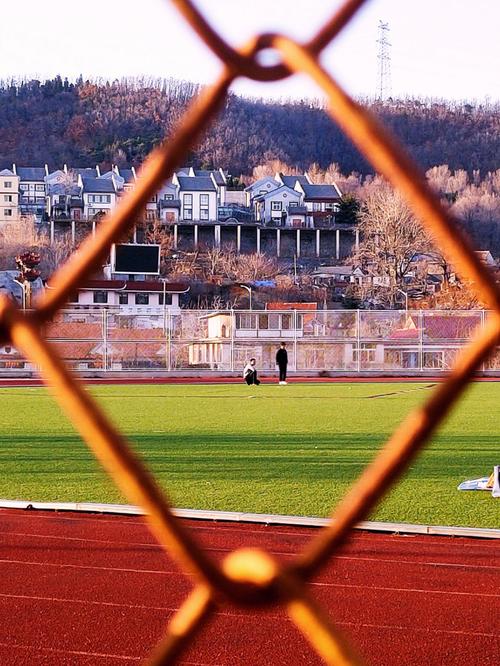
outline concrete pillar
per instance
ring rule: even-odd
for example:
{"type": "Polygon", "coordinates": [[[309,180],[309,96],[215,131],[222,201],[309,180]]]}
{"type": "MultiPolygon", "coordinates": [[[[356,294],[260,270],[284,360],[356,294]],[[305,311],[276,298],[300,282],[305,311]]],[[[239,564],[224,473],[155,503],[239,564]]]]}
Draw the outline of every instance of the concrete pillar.
{"type": "Polygon", "coordinates": [[[320,229],[316,229],[316,257],[320,257],[321,255],[321,246],[320,248],[321,240],[321,235],[320,237],[321,232],[320,229]]]}
{"type": "Polygon", "coordinates": [[[198,247],[198,226],[196,223],[194,226],[194,248],[197,249],[198,247]]]}
{"type": "Polygon", "coordinates": [[[256,228],[257,234],[256,239],[257,245],[256,250],[257,254],[260,254],[261,252],[261,231],[260,227],[258,227],[256,228]]]}
{"type": "Polygon", "coordinates": [[[237,253],[240,253],[241,249],[241,225],[238,224],[236,228],[236,236],[237,240],[236,241],[236,245],[237,253]]]}
{"type": "Polygon", "coordinates": [[[301,255],[301,240],[300,229],[297,229],[296,234],[296,253],[297,257],[300,257],[301,255]]]}
{"type": "Polygon", "coordinates": [[[220,248],[221,244],[221,226],[219,225],[214,225],[214,241],[215,247],[220,248]]]}
{"type": "Polygon", "coordinates": [[[281,230],[278,228],[276,231],[276,239],[277,255],[278,259],[280,257],[281,249],[281,230]]]}
{"type": "Polygon", "coordinates": [[[71,232],[72,244],[75,245],[76,239],[76,224],[74,219],[72,219],[71,222],[71,232]]]}
{"type": "Polygon", "coordinates": [[[335,242],[336,259],[339,260],[340,258],[340,229],[336,229],[335,242]]]}
{"type": "Polygon", "coordinates": [[[51,217],[50,222],[50,243],[53,244],[54,242],[55,233],[54,226],[54,221],[51,217]]]}
{"type": "Polygon", "coordinates": [[[355,233],[355,249],[358,250],[359,248],[360,234],[359,229],[356,228],[355,233]]]}
{"type": "Polygon", "coordinates": [[[173,247],[176,251],[178,247],[178,226],[179,225],[175,224],[173,230],[173,247]]]}

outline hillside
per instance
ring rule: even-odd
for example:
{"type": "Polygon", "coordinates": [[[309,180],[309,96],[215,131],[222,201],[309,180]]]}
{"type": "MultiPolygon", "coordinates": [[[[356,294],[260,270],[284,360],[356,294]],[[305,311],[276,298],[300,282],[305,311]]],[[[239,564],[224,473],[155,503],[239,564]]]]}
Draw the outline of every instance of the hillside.
{"type": "MultiPolygon", "coordinates": [[[[170,132],[198,87],[194,84],[176,81],[127,80],[115,83],[80,81],[71,83],[58,77],[49,81],[0,82],[0,167],[15,161],[19,164],[41,164],[48,162],[52,169],[64,163],[85,166],[96,164],[125,163],[139,164],[166,132],[170,132]]],[[[282,103],[245,99],[232,95],[221,114],[191,158],[197,164],[222,166],[235,175],[250,174],[255,166],[273,158],[303,169],[315,162],[322,168],[333,162],[338,163],[343,172],[369,173],[371,169],[318,105],[304,102],[282,103]]],[[[448,164],[451,169],[479,170],[483,173],[498,169],[500,150],[500,105],[481,105],[438,102],[431,100],[403,100],[388,103],[366,102],[407,145],[412,153],[425,169],[437,164],[448,164]]]]}

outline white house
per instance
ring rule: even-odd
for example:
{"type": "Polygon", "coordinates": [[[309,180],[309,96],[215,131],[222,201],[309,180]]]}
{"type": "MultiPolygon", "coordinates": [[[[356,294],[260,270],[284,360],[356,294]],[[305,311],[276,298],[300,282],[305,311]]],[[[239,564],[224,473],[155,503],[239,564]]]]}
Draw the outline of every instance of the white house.
{"type": "Polygon", "coordinates": [[[244,191],[245,191],[247,198],[246,205],[250,207],[253,203],[254,198],[261,195],[266,194],[272,190],[276,189],[280,187],[280,183],[270,176],[267,176],[260,179],[246,187],[244,191]]]}
{"type": "Polygon", "coordinates": [[[253,200],[255,220],[265,223],[272,223],[281,226],[291,226],[289,215],[293,214],[295,208],[299,207],[301,203],[301,194],[295,190],[285,185],[283,185],[275,189],[270,189],[268,192],[255,196],[253,200]]]}
{"type": "Polygon", "coordinates": [[[87,219],[92,219],[101,214],[107,214],[115,207],[117,199],[117,185],[114,177],[106,178],[83,177],[79,174],[78,181],[78,185],[82,188],[83,194],[84,216],[87,219]]]}
{"type": "Polygon", "coordinates": [[[184,221],[205,222],[217,220],[217,189],[213,177],[191,176],[182,176],[175,173],[172,178],[172,184],[178,187],[178,197],[180,201],[180,219],[184,221]]]}
{"type": "Polygon", "coordinates": [[[47,165],[43,167],[19,167],[13,163],[13,172],[20,177],[19,189],[20,193],[20,197],[19,202],[21,215],[34,215],[38,222],[41,222],[44,216],[46,204],[46,185],[45,178],[49,172],[47,165]]]}
{"type": "Polygon", "coordinates": [[[223,170],[224,169],[218,168],[220,169],[206,170],[194,170],[194,175],[200,177],[211,177],[217,189],[217,197],[218,205],[221,206],[225,205],[226,201],[227,189],[227,179],[226,175],[223,170]]]}
{"type": "Polygon", "coordinates": [[[0,171],[0,224],[19,220],[19,190],[20,178],[12,171],[8,169],[4,169],[0,171]]]}

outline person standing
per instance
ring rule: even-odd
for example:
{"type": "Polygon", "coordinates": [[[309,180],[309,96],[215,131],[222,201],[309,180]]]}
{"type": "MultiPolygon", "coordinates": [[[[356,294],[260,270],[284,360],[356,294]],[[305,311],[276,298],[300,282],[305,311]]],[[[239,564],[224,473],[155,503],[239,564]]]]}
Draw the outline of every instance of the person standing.
{"type": "Polygon", "coordinates": [[[276,363],[279,369],[279,385],[287,385],[287,374],[288,354],[287,356],[286,346],[285,342],[282,342],[276,354],[276,363]]]}
{"type": "Polygon", "coordinates": [[[243,374],[244,379],[248,386],[253,384],[259,385],[260,381],[257,375],[256,362],[255,358],[251,358],[249,362],[245,365],[244,369],[243,374]]]}

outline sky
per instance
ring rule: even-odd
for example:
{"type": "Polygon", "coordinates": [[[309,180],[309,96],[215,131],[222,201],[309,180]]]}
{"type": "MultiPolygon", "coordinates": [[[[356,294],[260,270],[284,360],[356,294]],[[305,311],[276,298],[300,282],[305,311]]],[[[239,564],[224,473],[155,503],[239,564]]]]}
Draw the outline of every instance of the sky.
{"type": "MultiPolygon", "coordinates": [[[[78,2],[67,0],[24,0],[3,4],[0,26],[0,78],[43,78],[55,76],[113,79],[127,77],[179,78],[204,83],[214,81],[221,66],[218,60],[189,28],[168,0],[85,0],[78,2]]],[[[323,51],[322,63],[355,96],[374,97],[378,88],[377,42],[379,21],[387,22],[390,28],[392,97],[434,97],[455,100],[500,100],[500,1],[489,0],[369,0],[367,4],[333,44],[323,51]]],[[[341,3],[337,0],[197,0],[197,4],[232,44],[240,45],[257,32],[277,31],[299,40],[307,40],[341,3]]],[[[322,97],[315,85],[303,76],[294,76],[281,83],[263,84],[241,79],[232,88],[240,94],[259,97],[322,97]]]]}

